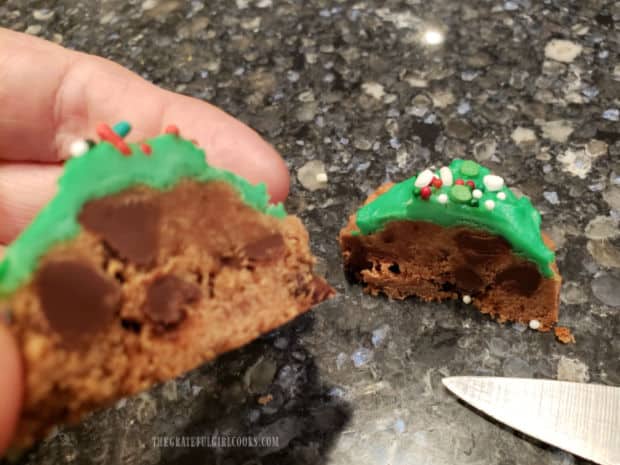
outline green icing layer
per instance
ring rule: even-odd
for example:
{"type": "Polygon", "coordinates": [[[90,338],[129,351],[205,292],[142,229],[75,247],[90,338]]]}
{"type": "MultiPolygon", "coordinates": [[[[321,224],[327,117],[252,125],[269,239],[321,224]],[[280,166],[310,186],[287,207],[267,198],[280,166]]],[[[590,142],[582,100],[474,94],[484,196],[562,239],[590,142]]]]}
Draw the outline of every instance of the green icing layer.
{"type": "Polygon", "coordinates": [[[203,182],[224,180],[236,188],[245,202],[257,210],[279,218],[285,217],[286,213],[282,204],[270,205],[265,184],[254,185],[230,172],[212,167],[206,163],[204,151],[198,148],[191,142],[168,133],[146,141],[153,151],[150,155],[144,154],[140,144],[127,144],[133,149],[130,156],[122,155],[110,142],[101,142],[79,157],[73,158],[66,163],[64,172],[59,181],[58,194],[38,215],[35,219],[7,249],[3,260],[0,264],[0,296],[11,293],[27,280],[36,268],[39,259],[53,244],[76,237],[80,230],[77,217],[83,205],[90,200],[112,194],[138,184],[146,185],[159,189],[168,189],[183,178],[191,178],[203,182]]]}
{"type": "MultiPolygon", "coordinates": [[[[416,176],[395,185],[388,191],[357,211],[357,226],[362,234],[370,234],[383,228],[386,223],[397,220],[418,220],[431,222],[445,227],[456,226],[466,226],[483,230],[504,237],[512,246],[516,253],[534,262],[545,277],[551,277],[553,272],[550,266],[554,259],[554,253],[544,244],[540,230],[541,216],[526,197],[517,198],[511,190],[504,186],[495,192],[485,189],[483,180],[485,176],[490,174],[490,170],[471,161],[454,159],[449,167],[454,179],[472,180],[477,188],[484,190],[480,199],[474,199],[467,191],[470,187],[455,185],[449,186],[443,185],[439,188],[432,187],[432,195],[426,200],[419,195],[419,188],[415,187],[416,176]],[[488,209],[486,204],[487,200],[492,200],[494,205],[492,209],[488,209]],[[505,195],[505,199],[497,198],[500,192],[505,195]]],[[[440,177],[439,170],[434,175],[440,177]]]]}

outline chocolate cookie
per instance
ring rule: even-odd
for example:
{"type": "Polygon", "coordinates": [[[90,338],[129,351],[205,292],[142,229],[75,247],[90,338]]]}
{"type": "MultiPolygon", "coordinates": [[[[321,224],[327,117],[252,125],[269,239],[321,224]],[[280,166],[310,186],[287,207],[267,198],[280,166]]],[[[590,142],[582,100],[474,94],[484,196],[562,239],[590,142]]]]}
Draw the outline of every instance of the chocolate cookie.
{"type": "Polygon", "coordinates": [[[283,324],[334,294],[330,286],[312,272],[313,258],[309,249],[307,232],[298,218],[286,215],[282,205],[270,205],[264,185],[254,186],[233,174],[206,165],[204,152],[179,136],[176,129],[141,144],[126,144],[123,139],[129,128],[124,122],[113,129],[102,125],[98,131],[103,140],[100,144],[78,143],[62,177],[57,195],[8,250],[0,268],[1,309],[21,347],[26,367],[26,397],[15,445],[23,448],[40,438],[55,424],[76,422],[86,413],[178,375],[227,351],[232,350],[283,324]]]}
{"type": "Polygon", "coordinates": [[[502,321],[517,321],[546,332],[557,322],[561,279],[555,262],[552,241],[540,231],[541,216],[526,197],[519,198],[505,186],[503,179],[473,161],[454,160],[451,165],[434,172],[428,169],[399,184],[386,184],[373,193],[339,233],[346,274],[351,280],[363,283],[367,292],[375,295],[381,292],[393,298],[403,299],[409,296],[416,296],[425,300],[460,299],[467,304],[472,303],[481,311],[502,321]]]}

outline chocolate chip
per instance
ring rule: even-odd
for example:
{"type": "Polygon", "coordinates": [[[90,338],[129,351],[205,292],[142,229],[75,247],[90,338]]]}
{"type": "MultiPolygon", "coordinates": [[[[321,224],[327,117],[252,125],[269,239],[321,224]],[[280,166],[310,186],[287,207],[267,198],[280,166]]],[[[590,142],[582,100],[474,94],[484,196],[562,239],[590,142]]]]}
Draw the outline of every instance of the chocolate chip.
{"type": "Polygon", "coordinates": [[[477,263],[491,260],[495,257],[505,254],[510,250],[510,246],[508,242],[501,237],[491,235],[480,232],[480,233],[469,231],[461,231],[454,235],[455,242],[465,257],[472,263],[477,263]]]}
{"type": "Polygon", "coordinates": [[[35,284],[40,301],[42,309],[51,327],[66,339],[79,339],[102,330],[111,322],[119,308],[121,301],[121,290],[117,283],[95,269],[87,263],[76,260],[65,260],[61,261],[51,261],[44,264],[38,272],[35,279],[35,284]]]}
{"type": "Polygon", "coordinates": [[[468,267],[460,267],[455,270],[455,277],[457,285],[460,288],[467,291],[474,291],[478,290],[483,287],[484,283],[480,276],[472,269],[468,267]]]}
{"type": "Polygon", "coordinates": [[[266,263],[275,261],[284,256],[286,249],[286,245],[281,234],[277,233],[273,233],[260,239],[246,245],[242,250],[242,255],[248,258],[250,261],[266,263]]]}
{"type": "Polygon", "coordinates": [[[532,295],[538,288],[542,279],[542,277],[535,264],[527,263],[515,265],[510,267],[498,274],[496,280],[497,283],[511,290],[513,290],[523,295],[528,296],[532,295]]]}
{"type": "Polygon", "coordinates": [[[143,309],[146,315],[155,322],[168,326],[179,324],[185,317],[186,311],[186,306],[198,300],[201,294],[199,287],[193,283],[188,282],[174,275],[167,275],[155,279],[150,285],[148,289],[145,303],[143,309]]]}
{"type": "Polygon", "coordinates": [[[138,198],[134,199],[128,199],[114,196],[90,201],[85,204],[79,216],[80,223],[87,229],[96,234],[100,235],[107,245],[122,258],[141,266],[148,266],[152,264],[157,256],[158,244],[158,230],[160,214],[158,205],[152,201],[138,198]]]}
{"type": "Polygon", "coordinates": [[[355,237],[350,238],[345,238],[343,244],[343,249],[349,253],[348,259],[345,262],[345,274],[348,281],[355,282],[359,280],[363,270],[373,269],[373,265],[368,256],[366,250],[359,239],[355,237]]]}

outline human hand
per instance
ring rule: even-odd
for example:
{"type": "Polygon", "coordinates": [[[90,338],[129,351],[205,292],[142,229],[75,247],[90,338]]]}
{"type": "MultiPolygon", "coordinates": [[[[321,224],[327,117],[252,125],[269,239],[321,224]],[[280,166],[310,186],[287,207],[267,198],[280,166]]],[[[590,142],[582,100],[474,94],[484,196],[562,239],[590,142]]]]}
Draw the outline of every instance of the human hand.
{"type": "MultiPolygon", "coordinates": [[[[40,208],[54,195],[57,179],[62,170],[61,161],[67,158],[69,145],[75,140],[87,137],[95,138],[95,126],[101,122],[113,123],[124,119],[133,123],[132,138],[138,140],[161,133],[167,124],[177,124],[184,136],[194,139],[206,151],[210,164],[236,172],[253,182],[265,181],[273,201],[285,200],[289,186],[289,175],[285,164],[276,152],[253,131],[229,115],[209,104],[160,89],[120,66],[104,59],[64,49],[54,44],[29,36],[0,28],[0,219],[0,246],[9,242],[28,224],[40,208]]],[[[6,329],[0,326],[0,455],[6,450],[17,421],[23,388],[20,361],[15,344],[6,329]]]]}
{"type": "Polygon", "coordinates": [[[14,340],[6,328],[0,322],[0,431],[0,458],[8,446],[17,423],[23,390],[22,371],[19,354],[14,340]]]}

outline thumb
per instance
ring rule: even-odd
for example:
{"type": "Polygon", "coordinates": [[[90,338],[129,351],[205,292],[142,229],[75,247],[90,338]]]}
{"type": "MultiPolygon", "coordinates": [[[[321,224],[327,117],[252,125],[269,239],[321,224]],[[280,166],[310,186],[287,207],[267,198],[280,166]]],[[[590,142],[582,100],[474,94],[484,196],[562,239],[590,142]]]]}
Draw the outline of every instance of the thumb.
{"type": "Polygon", "coordinates": [[[4,325],[0,322],[0,457],[6,451],[10,443],[16,427],[22,400],[23,388],[22,370],[21,361],[15,341],[12,336],[4,325]]]}

